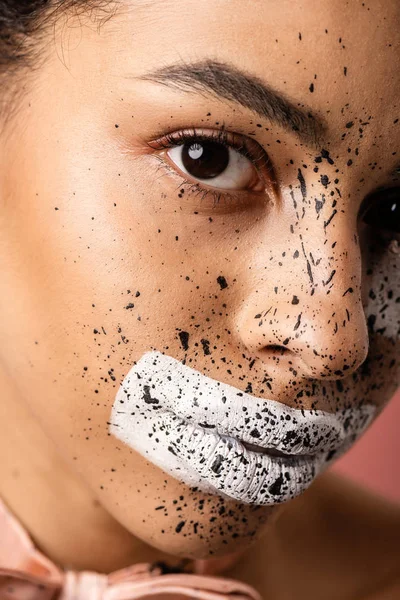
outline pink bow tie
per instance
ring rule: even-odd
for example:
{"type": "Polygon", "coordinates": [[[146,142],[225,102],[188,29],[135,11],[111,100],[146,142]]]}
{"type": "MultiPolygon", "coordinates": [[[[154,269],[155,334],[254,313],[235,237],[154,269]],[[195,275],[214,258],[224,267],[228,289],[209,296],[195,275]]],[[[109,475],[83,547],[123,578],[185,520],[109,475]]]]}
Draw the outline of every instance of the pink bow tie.
{"type": "Polygon", "coordinates": [[[63,571],[36,549],[26,531],[0,500],[0,600],[132,600],[140,598],[156,598],[160,600],[172,596],[171,600],[177,600],[181,597],[208,600],[262,600],[260,594],[252,587],[241,582],[221,577],[182,573],[163,573],[160,567],[153,568],[149,563],[140,563],[107,575],[89,571],[63,571]]]}

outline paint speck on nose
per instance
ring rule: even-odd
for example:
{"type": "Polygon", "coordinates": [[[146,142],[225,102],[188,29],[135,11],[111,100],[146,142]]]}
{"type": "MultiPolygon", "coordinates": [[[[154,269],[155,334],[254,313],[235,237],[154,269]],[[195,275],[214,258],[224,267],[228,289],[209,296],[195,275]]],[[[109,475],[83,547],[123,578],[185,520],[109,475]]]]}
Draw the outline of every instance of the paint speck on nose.
{"type": "Polygon", "coordinates": [[[179,336],[183,350],[187,351],[189,347],[189,343],[188,345],[189,339],[189,333],[185,331],[181,331],[180,333],[179,331],[179,336]]]}
{"type": "Polygon", "coordinates": [[[219,284],[221,289],[228,287],[228,284],[224,276],[223,277],[222,275],[217,277],[217,281],[219,284]]]}

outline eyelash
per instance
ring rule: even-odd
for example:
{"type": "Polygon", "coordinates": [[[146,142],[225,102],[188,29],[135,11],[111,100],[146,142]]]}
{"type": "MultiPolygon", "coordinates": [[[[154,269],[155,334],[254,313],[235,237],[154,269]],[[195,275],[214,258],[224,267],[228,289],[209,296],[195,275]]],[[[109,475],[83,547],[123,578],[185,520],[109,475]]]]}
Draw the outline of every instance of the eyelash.
{"type": "MultiPolygon", "coordinates": [[[[250,160],[263,181],[267,181],[262,171],[267,171],[269,181],[275,182],[274,170],[271,161],[266,153],[257,142],[246,137],[232,132],[228,132],[224,129],[212,130],[207,134],[199,132],[194,128],[166,134],[153,142],[147,142],[150,147],[159,149],[164,148],[166,149],[191,142],[207,141],[212,140],[229,148],[233,148],[241,154],[250,160]],[[259,151],[259,155],[256,156],[252,146],[259,151]]],[[[184,186],[191,192],[202,194],[201,200],[207,197],[212,197],[214,201],[214,206],[220,203],[221,199],[225,202],[238,202],[242,201],[245,194],[252,193],[248,190],[242,190],[234,192],[207,188],[198,182],[192,182],[183,178],[182,186],[184,186]]],[[[162,158],[157,156],[162,166],[177,176],[177,171],[162,158]]],[[[260,192],[254,192],[253,193],[260,194],[260,192]]]]}

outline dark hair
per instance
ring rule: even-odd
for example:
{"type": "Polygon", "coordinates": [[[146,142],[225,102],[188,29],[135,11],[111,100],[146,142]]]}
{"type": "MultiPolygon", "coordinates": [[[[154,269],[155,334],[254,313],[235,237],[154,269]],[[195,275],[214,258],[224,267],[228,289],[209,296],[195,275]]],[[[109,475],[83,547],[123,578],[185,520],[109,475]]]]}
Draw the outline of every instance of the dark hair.
{"type": "Polygon", "coordinates": [[[26,50],[24,47],[24,41],[36,27],[40,16],[49,5],[49,0],[0,0],[0,67],[2,71],[21,61],[26,56],[26,50]]]}
{"type": "Polygon", "coordinates": [[[114,13],[106,10],[109,5],[116,5],[115,0],[0,0],[0,116],[14,111],[21,86],[15,85],[20,81],[18,75],[33,70],[39,66],[45,58],[45,43],[46,35],[59,17],[69,11],[79,14],[85,12],[92,14],[106,14],[106,21],[114,13]]]}

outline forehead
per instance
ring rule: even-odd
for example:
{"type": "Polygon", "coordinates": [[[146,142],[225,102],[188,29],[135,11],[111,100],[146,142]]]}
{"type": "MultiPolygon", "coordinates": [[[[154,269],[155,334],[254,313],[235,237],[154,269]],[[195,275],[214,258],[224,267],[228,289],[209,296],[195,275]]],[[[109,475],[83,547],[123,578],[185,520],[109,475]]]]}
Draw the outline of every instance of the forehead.
{"type": "Polygon", "coordinates": [[[396,0],[357,2],[318,0],[200,0],[133,0],[123,4],[106,25],[107,33],[102,39],[103,52],[108,52],[109,66],[115,76],[141,72],[179,61],[196,61],[206,58],[229,62],[271,83],[290,97],[330,115],[330,120],[339,119],[348,108],[358,113],[359,118],[379,117],[381,130],[393,124],[393,111],[398,110],[400,42],[398,27],[400,23],[400,3],[396,0]]]}
{"type": "MultiPolygon", "coordinates": [[[[73,74],[77,97],[82,104],[81,87],[90,85],[94,102],[99,103],[112,93],[114,97],[138,99],[155,98],[154,88],[150,84],[140,89],[135,78],[169,65],[211,60],[228,63],[260,79],[282,93],[300,108],[308,108],[327,123],[331,148],[343,149],[356,128],[343,140],[344,126],[350,121],[363,125],[361,145],[371,150],[371,160],[382,160],[382,150],[391,163],[387,171],[396,164],[398,130],[400,74],[398,67],[400,56],[400,37],[397,30],[400,20],[400,3],[396,0],[357,2],[321,0],[203,0],[128,0],[116,6],[115,14],[102,22],[101,27],[82,27],[83,19],[79,20],[78,26],[61,27],[61,46],[58,51],[73,74]]],[[[174,107],[174,119],[179,111],[188,110],[187,97],[180,93],[172,95],[161,86],[162,102],[174,107]]],[[[152,114],[157,112],[153,103],[152,114]]]]}

